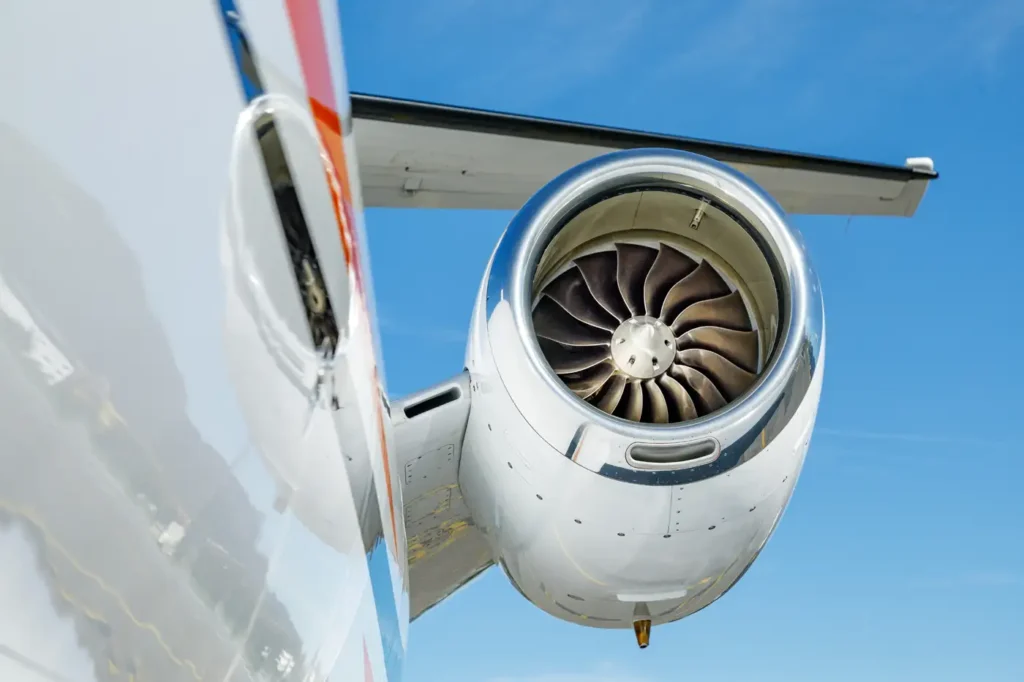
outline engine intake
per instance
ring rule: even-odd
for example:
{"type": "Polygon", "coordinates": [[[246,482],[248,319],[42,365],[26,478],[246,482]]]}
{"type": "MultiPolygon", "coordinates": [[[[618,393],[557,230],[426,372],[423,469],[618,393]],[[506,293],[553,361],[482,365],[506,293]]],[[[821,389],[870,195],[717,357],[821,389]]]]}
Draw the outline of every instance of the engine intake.
{"type": "Polygon", "coordinates": [[[754,384],[778,338],[779,287],[770,264],[739,219],[707,197],[661,183],[634,188],[595,202],[568,220],[540,258],[534,280],[533,327],[547,364],[573,393],[604,412],[629,421],[660,424],[684,422],[715,413],[744,394],[754,384]],[[706,245],[709,240],[727,248],[724,254],[706,245]]]}
{"type": "Polygon", "coordinates": [[[724,454],[687,476],[714,475],[755,455],[786,425],[809,384],[820,348],[824,317],[818,283],[798,233],[789,227],[778,204],[743,174],[710,159],[672,150],[629,150],[598,157],[564,173],[536,194],[512,220],[494,255],[486,283],[486,305],[494,360],[515,404],[549,444],[564,449],[583,425],[597,425],[618,437],[622,453],[636,442],[682,445],[713,440],[724,454]],[[505,302],[511,311],[518,343],[495,337],[493,313],[505,302]],[[555,397],[576,416],[555,423],[555,397]]]}

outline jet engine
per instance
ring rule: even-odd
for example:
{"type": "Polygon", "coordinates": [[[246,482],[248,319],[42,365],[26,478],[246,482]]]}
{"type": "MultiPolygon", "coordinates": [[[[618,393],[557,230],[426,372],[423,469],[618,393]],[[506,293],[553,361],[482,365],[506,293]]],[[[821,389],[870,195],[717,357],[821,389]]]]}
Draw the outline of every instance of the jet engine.
{"type": "Polygon", "coordinates": [[[458,479],[462,494],[494,557],[518,591],[537,606],[558,618],[594,627],[633,628],[644,647],[651,627],[690,615],[725,594],[749,568],[776,527],[795,486],[809,442],[820,396],[825,350],[823,307],[818,281],[800,237],[776,202],[743,174],[711,159],[670,150],[632,150],[604,155],[564,172],[532,197],[506,227],[487,268],[473,315],[466,361],[471,399],[458,479]]]}

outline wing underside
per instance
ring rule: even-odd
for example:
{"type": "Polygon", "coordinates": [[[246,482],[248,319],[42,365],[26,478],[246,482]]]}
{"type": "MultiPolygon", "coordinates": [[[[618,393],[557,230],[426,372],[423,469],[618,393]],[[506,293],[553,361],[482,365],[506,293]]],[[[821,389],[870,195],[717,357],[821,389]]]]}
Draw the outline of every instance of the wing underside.
{"type": "Polygon", "coordinates": [[[877,164],[558,121],[364,95],[352,95],[353,126],[365,205],[378,207],[516,209],[552,178],[573,166],[601,154],[620,149],[651,147],[678,149],[701,154],[734,166],[770,192],[788,213],[799,214],[876,215],[909,216],[915,212],[929,181],[936,178],[930,159],[912,159],[902,166],[877,164]]]}

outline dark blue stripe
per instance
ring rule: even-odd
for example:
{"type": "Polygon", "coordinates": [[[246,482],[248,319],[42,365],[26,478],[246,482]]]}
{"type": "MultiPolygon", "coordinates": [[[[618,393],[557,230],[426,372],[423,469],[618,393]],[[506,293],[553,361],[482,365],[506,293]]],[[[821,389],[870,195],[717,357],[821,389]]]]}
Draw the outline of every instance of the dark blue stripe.
{"type": "Polygon", "coordinates": [[[570,459],[572,459],[580,442],[585,426],[580,426],[574,434],[566,451],[565,456],[570,459]]]}
{"type": "Polygon", "coordinates": [[[255,64],[248,42],[241,24],[241,18],[236,6],[234,0],[218,0],[229,44],[232,49],[236,64],[236,68],[246,100],[250,102],[264,93],[262,84],[259,80],[254,68],[246,69],[245,66],[247,57],[251,65],[255,64]]]}

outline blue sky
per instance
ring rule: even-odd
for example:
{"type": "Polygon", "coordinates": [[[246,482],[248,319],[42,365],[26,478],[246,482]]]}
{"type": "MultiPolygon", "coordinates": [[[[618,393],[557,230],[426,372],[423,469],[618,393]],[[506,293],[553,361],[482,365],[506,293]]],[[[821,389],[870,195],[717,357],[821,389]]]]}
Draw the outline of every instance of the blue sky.
{"type": "MultiPolygon", "coordinates": [[[[1024,676],[1024,515],[1017,493],[1024,469],[1016,430],[1024,415],[1022,218],[1024,126],[1024,4],[1018,0],[873,0],[605,1],[340,0],[352,90],[895,163],[909,156],[933,156],[940,173],[914,219],[797,218],[824,284],[829,335],[828,366],[818,425],[803,476],[783,523],[758,562],[725,598],[694,617],[654,630],[651,649],[638,651],[631,633],[580,628],[547,616],[521,598],[495,571],[412,624],[406,682],[599,682],[873,680],[1023,680],[1024,676]]],[[[423,388],[460,370],[474,294],[490,252],[510,212],[372,211],[367,218],[389,389],[394,396],[423,388]]]]}

